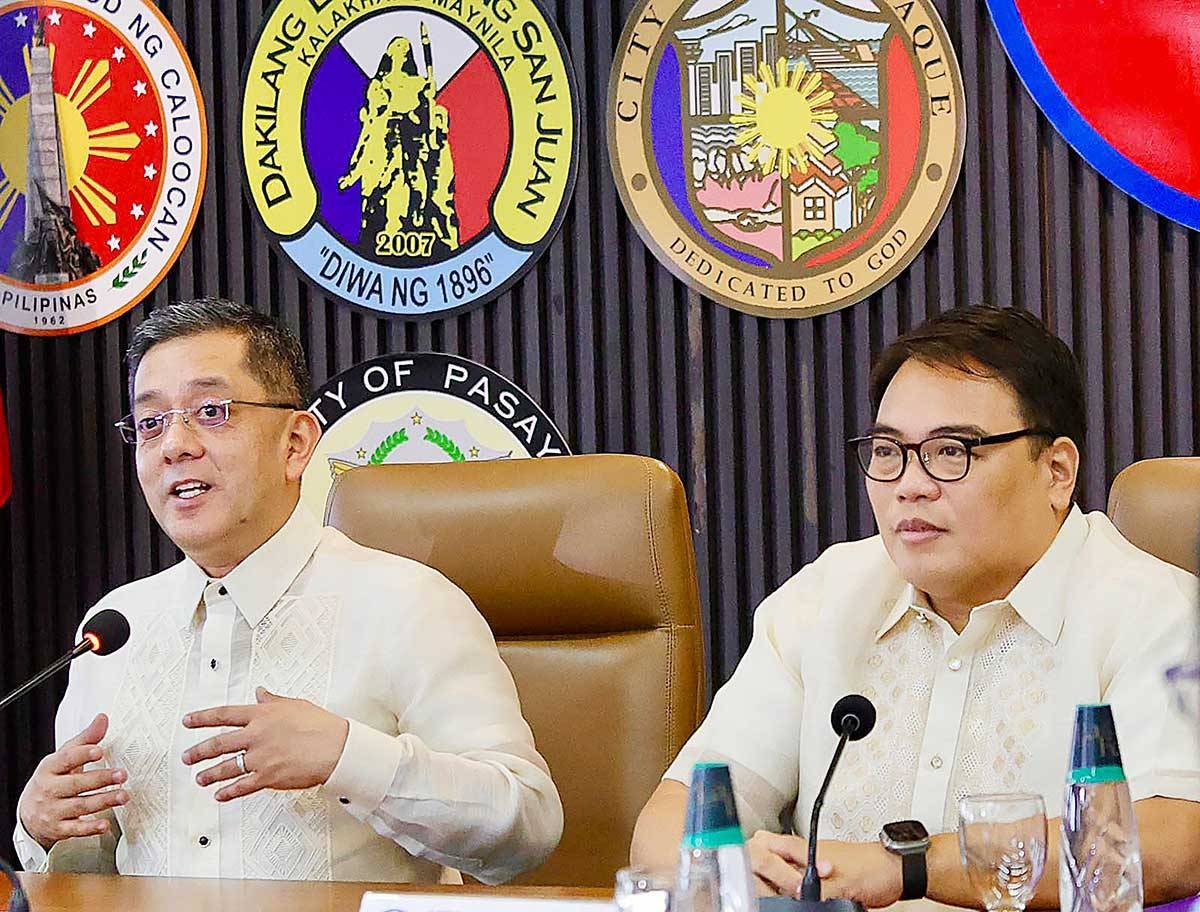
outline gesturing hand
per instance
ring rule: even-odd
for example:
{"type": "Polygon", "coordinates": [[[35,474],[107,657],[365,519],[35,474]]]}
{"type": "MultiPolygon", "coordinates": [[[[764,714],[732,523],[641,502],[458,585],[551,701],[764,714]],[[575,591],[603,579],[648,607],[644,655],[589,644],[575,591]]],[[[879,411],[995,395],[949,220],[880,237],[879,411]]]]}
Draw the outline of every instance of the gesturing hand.
{"type": "Polygon", "coordinates": [[[348,721],[306,700],[281,697],[259,687],[256,691],[256,705],[226,706],[192,712],[184,716],[183,725],[188,728],[232,727],[236,730],[217,735],[190,748],[183,755],[183,763],[192,765],[211,759],[231,755],[228,759],[200,771],[195,779],[200,786],[228,780],[235,780],[216,792],[216,799],[223,802],[252,794],[262,789],[299,790],[326,783],[340,759],[349,730],[348,721]],[[243,753],[244,771],[238,763],[238,753],[243,753]]]}
{"type": "Polygon", "coordinates": [[[79,734],[40,762],[19,800],[18,815],[27,833],[48,850],[61,839],[98,835],[108,831],[108,821],[84,818],[127,803],[129,794],[123,789],[96,791],[126,782],[127,772],[119,769],[103,769],[84,772],[83,767],[102,758],[102,751],[98,746],[107,732],[108,718],[101,713],[79,734]]]}

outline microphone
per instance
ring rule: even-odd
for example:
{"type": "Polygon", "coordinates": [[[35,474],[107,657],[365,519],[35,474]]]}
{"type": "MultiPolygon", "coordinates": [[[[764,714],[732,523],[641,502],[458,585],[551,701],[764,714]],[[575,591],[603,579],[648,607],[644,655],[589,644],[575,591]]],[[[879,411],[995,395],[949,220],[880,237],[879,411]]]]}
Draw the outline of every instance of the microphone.
{"type": "Polygon", "coordinates": [[[90,652],[103,656],[108,655],[125,645],[130,635],[129,623],[123,614],[113,609],[105,609],[92,616],[84,626],[80,642],[69,652],[0,700],[0,711],[46,680],[80,656],[90,652]]]}
{"type": "Polygon", "coordinates": [[[816,868],[816,858],[819,816],[835,770],[847,742],[860,740],[870,733],[876,721],[876,710],[871,701],[862,695],[852,694],[844,696],[836,702],[831,713],[831,724],[835,733],[839,734],[839,740],[826,775],[813,804],[808,835],[808,863],[802,883],[799,897],[801,901],[821,901],[821,884],[816,868]]]}
{"type": "Polygon", "coordinates": [[[869,699],[860,694],[845,695],[836,702],[831,713],[831,725],[839,740],[826,774],[813,804],[808,835],[808,850],[807,867],[802,881],[798,899],[787,897],[770,897],[761,899],[759,903],[760,912],[862,912],[863,908],[859,903],[844,899],[822,900],[820,879],[816,869],[816,858],[819,816],[835,770],[847,742],[860,740],[870,733],[876,723],[876,709],[869,699]]]}

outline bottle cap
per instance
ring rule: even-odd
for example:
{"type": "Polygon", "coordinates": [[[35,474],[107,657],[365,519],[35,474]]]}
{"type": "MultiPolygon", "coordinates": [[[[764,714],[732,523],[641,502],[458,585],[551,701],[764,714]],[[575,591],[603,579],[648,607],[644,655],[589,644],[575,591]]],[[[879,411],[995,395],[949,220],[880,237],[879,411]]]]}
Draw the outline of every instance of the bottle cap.
{"type": "Polygon", "coordinates": [[[1107,704],[1083,704],[1077,706],[1072,746],[1070,782],[1077,784],[1100,782],[1121,781],[1125,779],[1111,706],[1107,704]]]}
{"type": "Polygon", "coordinates": [[[699,763],[694,766],[685,819],[683,846],[690,849],[708,849],[745,843],[737,813],[729,767],[723,763],[699,763]]]}

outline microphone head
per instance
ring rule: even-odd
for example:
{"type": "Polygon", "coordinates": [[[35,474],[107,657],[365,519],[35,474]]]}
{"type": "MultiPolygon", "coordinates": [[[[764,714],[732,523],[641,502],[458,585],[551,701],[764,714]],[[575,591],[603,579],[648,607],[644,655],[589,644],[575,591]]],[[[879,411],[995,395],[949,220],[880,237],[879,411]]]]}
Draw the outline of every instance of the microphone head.
{"type": "Polygon", "coordinates": [[[123,614],[113,609],[105,609],[92,616],[85,625],[82,632],[84,638],[92,644],[92,652],[101,656],[109,655],[125,645],[130,635],[129,623],[123,614]]]}
{"type": "Polygon", "coordinates": [[[833,708],[831,715],[831,723],[834,730],[839,736],[844,733],[848,735],[848,739],[852,741],[860,740],[870,733],[876,721],[876,709],[869,699],[859,694],[850,694],[839,699],[833,708]]]}

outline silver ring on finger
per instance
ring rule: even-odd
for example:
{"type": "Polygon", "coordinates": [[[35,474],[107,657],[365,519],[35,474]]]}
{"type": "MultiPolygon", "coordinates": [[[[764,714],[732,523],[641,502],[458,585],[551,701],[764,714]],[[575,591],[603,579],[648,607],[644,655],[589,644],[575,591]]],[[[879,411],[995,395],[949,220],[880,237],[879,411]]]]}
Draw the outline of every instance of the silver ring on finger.
{"type": "Polygon", "coordinates": [[[235,761],[241,774],[244,775],[248,773],[248,770],[245,763],[245,751],[240,751],[235,756],[235,761]]]}

